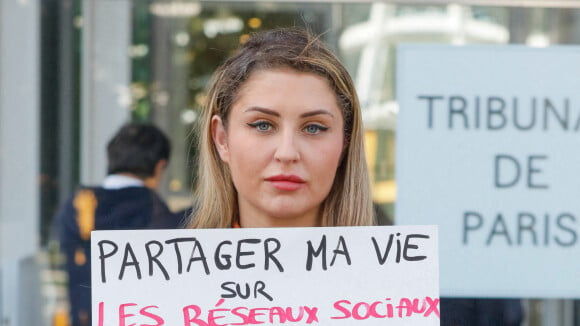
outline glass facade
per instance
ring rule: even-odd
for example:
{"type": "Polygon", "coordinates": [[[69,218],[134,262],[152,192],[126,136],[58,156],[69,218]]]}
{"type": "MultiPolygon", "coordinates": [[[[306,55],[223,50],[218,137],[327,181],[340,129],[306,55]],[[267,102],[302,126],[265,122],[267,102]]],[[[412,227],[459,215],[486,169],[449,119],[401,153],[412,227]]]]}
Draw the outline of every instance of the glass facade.
{"type": "MultiPolygon", "coordinates": [[[[477,44],[520,44],[532,47],[580,44],[580,2],[528,1],[525,6],[513,6],[507,1],[485,5],[485,1],[475,1],[473,5],[442,1],[408,4],[386,1],[377,2],[251,1],[170,1],[164,0],[119,1],[120,10],[127,10],[129,43],[124,47],[108,49],[126,54],[126,66],[117,66],[128,71],[128,85],[110,85],[126,96],[126,115],[136,121],[152,121],[168,133],[174,147],[161,193],[173,210],[188,207],[192,202],[191,190],[195,184],[196,151],[194,126],[203,102],[208,81],[215,68],[252,32],[282,26],[307,26],[335,50],[354,78],[363,109],[367,155],[371,176],[373,196],[382,224],[397,223],[394,208],[396,201],[395,158],[397,105],[396,96],[396,48],[401,43],[477,44]]],[[[85,67],[99,63],[83,61],[85,52],[99,45],[99,37],[90,38],[87,10],[95,9],[89,0],[49,0],[38,2],[39,46],[39,99],[38,114],[39,160],[38,181],[39,213],[34,218],[40,226],[34,231],[39,247],[26,276],[38,280],[37,286],[24,286],[18,290],[25,297],[40,296],[36,313],[44,325],[67,325],[67,300],[64,291],[66,276],[58,270],[62,262],[51,234],[52,218],[57,208],[82,180],[83,128],[88,128],[83,111],[83,82],[98,75],[83,77],[85,67]]],[[[525,325],[580,325],[580,310],[572,300],[547,300],[524,298],[525,325]]],[[[19,314],[0,297],[0,320],[9,321],[19,314]]],[[[0,7],[2,18],[10,14],[7,10],[19,10],[17,6],[0,7]]],[[[0,215],[0,227],[10,227],[12,221],[0,215]]],[[[106,22],[107,17],[91,11],[97,22],[106,22]]],[[[116,11],[115,2],[105,1],[106,10],[116,11]]],[[[0,265],[4,283],[13,281],[0,265]]],[[[6,60],[5,50],[0,47],[0,60],[6,60]]],[[[27,318],[20,317],[19,325],[26,325],[27,318]]],[[[0,291],[8,291],[8,287],[0,282],[0,291]]],[[[0,158],[5,155],[0,145],[0,158]]],[[[125,121],[110,121],[117,125],[125,121]]],[[[0,262],[8,260],[0,255],[0,262]]]]}
{"type": "MultiPolygon", "coordinates": [[[[396,103],[395,94],[396,48],[400,43],[484,44],[524,44],[530,46],[543,46],[578,43],[578,9],[473,6],[453,4],[413,5],[391,4],[387,2],[367,3],[328,3],[222,2],[216,1],[175,3],[159,1],[147,4],[143,3],[134,8],[135,19],[134,34],[150,34],[147,39],[134,40],[133,47],[148,48],[147,56],[133,59],[133,70],[148,71],[147,80],[137,77],[135,72],[132,89],[138,89],[134,102],[141,106],[135,109],[135,114],[141,118],[148,117],[174,131],[173,140],[179,148],[188,148],[194,135],[186,136],[197,116],[203,99],[205,86],[213,70],[250,32],[277,26],[308,26],[334,48],[350,71],[355,80],[364,112],[369,161],[375,201],[385,213],[384,223],[391,223],[394,217],[394,204],[396,197],[396,184],[394,179],[395,159],[396,103]],[[179,10],[181,5],[187,10],[179,10]]],[[[188,192],[195,177],[191,175],[191,164],[195,164],[195,148],[190,149],[187,157],[178,157],[173,162],[167,188],[168,193],[178,198],[180,192],[188,192]]]]}

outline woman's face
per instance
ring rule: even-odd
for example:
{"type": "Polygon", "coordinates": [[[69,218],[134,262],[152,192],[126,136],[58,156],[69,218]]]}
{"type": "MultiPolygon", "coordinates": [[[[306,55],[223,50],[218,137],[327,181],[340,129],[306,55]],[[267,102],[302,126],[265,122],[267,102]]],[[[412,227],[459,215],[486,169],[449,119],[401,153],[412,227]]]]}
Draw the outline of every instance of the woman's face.
{"type": "Polygon", "coordinates": [[[237,190],[241,227],[319,226],[319,210],[333,183],[344,145],[343,118],[334,93],[326,80],[312,73],[297,72],[289,69],[255,71],[242,87],[230,111],[226,129],[218,115],[212,118],[212,136],[221,158],[229,166],[234,185],[237,190]]]}

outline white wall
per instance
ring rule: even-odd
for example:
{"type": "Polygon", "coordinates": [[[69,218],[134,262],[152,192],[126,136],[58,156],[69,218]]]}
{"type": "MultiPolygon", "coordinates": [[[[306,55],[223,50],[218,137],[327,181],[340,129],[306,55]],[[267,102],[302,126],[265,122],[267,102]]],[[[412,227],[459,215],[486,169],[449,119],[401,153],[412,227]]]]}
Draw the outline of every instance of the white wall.
{"type": "MultiPolygon", "coordinates": [[[[19,316],[19,302],[31,291],[40,290],[25,288],[31,286],[24,277],[29,271],[20,270],[21,266],[27,266],[39,249],[39,230],[40,108],[39,104],[40,90],[40,0],[0,0],[0,324],[8,326],[36,326],[19,316]]],[[[81,181],[85,183],[99,183],[104,175],[106,166],[105,143],[121,124],[129,120],[128,99],[128,87],[130,80],[130,60],[127,54],[131,35],[131,2],[127,0],[83,0],[83,33],[81,133],[81,181]]],[[[29,311],[40,316],[40,311],[29,311]]]]}
{"type": "Polygon", "coordinates": [[[21,261],[35,253],[38,247],[39,229],[39,55],[39,0],[1,0],[0,5],[0,318],[4,325],[18,325],[18,302],[23,289],[19,288],[21,274],[18,268],[21,261]]]}
{"type": "Polygon", "coordinates": [[[82,9],[83,13],[83,41],[82,75],[81,147],[81,182],[85,184],[99,184],[106,173],[106,143],[123,123],[128,122],[130,118],[129,104],[130,60],[128,53],[131,39],[131,0],[84,0],[82,9]]]}

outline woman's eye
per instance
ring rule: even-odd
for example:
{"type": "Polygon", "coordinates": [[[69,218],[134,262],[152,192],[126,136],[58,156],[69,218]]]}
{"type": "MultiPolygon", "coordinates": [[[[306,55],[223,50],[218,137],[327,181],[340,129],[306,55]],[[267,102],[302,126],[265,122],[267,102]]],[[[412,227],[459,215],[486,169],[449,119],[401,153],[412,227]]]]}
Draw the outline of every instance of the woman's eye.
{"type": "Polygon", "coordinates": [[[269,131],[272,127],[272,126],[269,122],[263,121],[258,121],[256,122],[247,124],[250,126],[254,128],[259,131],[269,131]]]}
{"type": "Polygon", "coordinates": [[[324,131],[328,130],[328,127],[326,127],[316,124],[309,124],[311,125],[307,125],[304,129],[307,133],[312,134],[317,134],[324,131]]]}

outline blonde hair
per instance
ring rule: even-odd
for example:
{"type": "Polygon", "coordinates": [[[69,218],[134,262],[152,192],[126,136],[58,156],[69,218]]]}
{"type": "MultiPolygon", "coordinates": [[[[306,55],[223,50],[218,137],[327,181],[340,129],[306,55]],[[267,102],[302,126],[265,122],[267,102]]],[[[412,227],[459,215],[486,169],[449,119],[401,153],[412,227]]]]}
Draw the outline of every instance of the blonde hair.
{"type": "Polygon", "coordinates": [[[316,37],[304,30],[293,28],[285,28],[266,31],[255,34],[231,57],[222,64],[213,75],[204,109],[200,118],[198,186],[195,193],[197,206],[188,224],[192,228],[230,228],[238,215],[237,193],[232,181],[228,165],[222,162],[213,142],[211,134],[211,120],[213,115],[219,115],[227,129],[229,112],[242,86],[252,73],[258,70],[288,68],[301,72],[313,73],[326,79],[336,95],[337,100],[343,116],[345,149],[329,194],[323,202],[321,212],[321,226],[354,226],[374,224],[369,180],[364,149],[364,134],[360,106],[351,77],[335,55],[316,37]]]}

